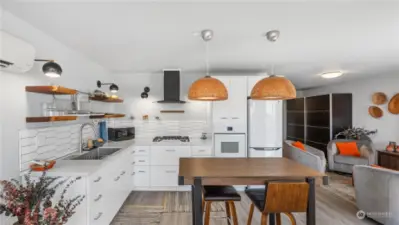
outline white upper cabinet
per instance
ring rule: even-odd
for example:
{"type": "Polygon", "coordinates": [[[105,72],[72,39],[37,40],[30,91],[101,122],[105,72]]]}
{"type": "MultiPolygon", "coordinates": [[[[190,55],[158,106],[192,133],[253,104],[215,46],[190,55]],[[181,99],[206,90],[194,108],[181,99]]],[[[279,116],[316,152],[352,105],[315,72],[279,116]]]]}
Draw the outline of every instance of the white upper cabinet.
{"type": "Polygon", "coordinates": [[[216,133],[220,132],[227,133],[231,132],[234,133],[246,133],[247,107],[247,77],[243,76],[222,76],[216,78],[223,82],[227,89],[228,93],[228,99],[224,101],[219,101],[213,102],[213,111],[214,132],[216,133]]]}

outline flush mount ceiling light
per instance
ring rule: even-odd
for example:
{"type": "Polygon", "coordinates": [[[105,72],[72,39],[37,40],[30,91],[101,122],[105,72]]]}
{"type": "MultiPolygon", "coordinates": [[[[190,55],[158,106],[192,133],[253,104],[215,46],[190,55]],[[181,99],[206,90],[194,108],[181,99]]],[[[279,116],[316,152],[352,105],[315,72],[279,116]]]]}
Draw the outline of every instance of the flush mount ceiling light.
{"type": "Polygon", "coordinates": [[[113,94],[114,93],[118,92],[119,88],[116,84],[112,83],[102,83],[101,81],[97,81],[97,87],[100,88],[101,88],[102,85],[110,85],[110,90],[113,94]]]}
{"type": "Polygon", "coordinates": [[[343,72],[339,71],[334,71],[336,72],[329,72],[323,73],[322,72],[321,77],[328,79],[336,78],[339,77],[343,75],[343,72]]]}
{"type": "MultiPolygon", "coordinates": [[[[253,88],[251,92],[251,99],[256,100],[283,100],[296,98],[296,91],[295,87],[290,80],[282,76],[278,76],[274,75],[274,66],[272,66],[272,75],[257,82],[253,88]]],[[[273,30],[266,33],[267,38],[270,42],[274,42],[278,40],[280,33],[278,30],[273,30]]]]}
{"type": "Polygon", "coordinates": [[[206,50],[206,76],[195,81],[191,86],[189,90],[188,98],[191,100],[204,101],[220,101],[228,99],[228,93],[226,88],[222,82],[216,78],[212,78],[209,74],[208,46],[208,42],[213,38],[213,30],[204,30],[201,32],[201,36],[205,44],[206,50]]]}
{"type": "Polygon", "coordinates": [[[56,78],[60,77],[62,73],[62,69],[60,65],[58,64],[53,60],[39,59],[35,59],[35,61],[40,62],[47,62],[43,65],[42,69],[43,73],[47,76],[52,78],[56,78]]]}

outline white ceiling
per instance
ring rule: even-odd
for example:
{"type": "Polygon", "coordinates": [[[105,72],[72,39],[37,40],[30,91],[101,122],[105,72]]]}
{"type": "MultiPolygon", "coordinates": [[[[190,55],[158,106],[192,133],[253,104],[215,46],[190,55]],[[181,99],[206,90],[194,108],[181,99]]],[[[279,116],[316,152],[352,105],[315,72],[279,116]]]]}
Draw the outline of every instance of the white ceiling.
{"type": "Polygon", "coordinates": [[[399,73],[399,2],[375,0],[366,2],[358,0],[346,1],[285,0],[278,3],[274,0],[258,0],[249,2],[244,0],[227,0],[205,1],[191,0],[189,4],[171,0],[161,0],[144,3],[139,0],[124,0],[111,4],[110,0],[62,1],[24,0],[26,1],[8,1],[5,5],[8,10],[67,45],[83,53],[114,73],[154,73],[166,68],[181,68],[183,73],[203,73],[205,69],[204,58],[204,45],[199,37],[192,34],[209,27],[215,31],[215,37],[209,44],[209,57],[213,73],[226,72],[238,74],[249,72],[257,73],[267,71],[274,63],[276,73],[284,75],[291,79],[298,88],[306,88],[370,76],[399,73]],[[319,78],[318,73],[343,69],[347,74],[341,78],[332,81],[319,78]],[[263,36],[270,29],[280,29],[281,39],[275,43],[268,43],[263,36]]]}

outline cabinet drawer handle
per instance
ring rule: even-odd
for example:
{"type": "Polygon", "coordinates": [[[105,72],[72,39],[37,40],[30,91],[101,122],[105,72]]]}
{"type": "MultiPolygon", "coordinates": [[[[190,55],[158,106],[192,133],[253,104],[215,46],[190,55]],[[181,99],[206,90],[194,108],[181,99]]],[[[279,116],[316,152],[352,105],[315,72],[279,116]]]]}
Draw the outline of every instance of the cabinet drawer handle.
{"type": "Polygon", "coordinates": [[[94,199],[95,202],[99,201],[102,197],[102,194],[98,195],[98,197],[94,199]]]}
{"type": "Polygon", "coordinates": [[[167,173],[176,173],[176,171],[164,171],[167,173]]]}
{"type": "Polygon", "coordinates": [[[103,214],[101,211],[99,214],[98,212],[98,215],[93,219],[96,220],[100,219],[103,214]]]}
{"type": "Polygon", "coordinates": [[[207,150],[199,150],[199,152],[205,152],[207,150]]]}
{"type": "Polygon", "coordinates": [[[139,152],[145,152],[147,150],[139,150],[139,152]]]}
{"type": "Polygon", "coordinates": [[[114,181],[116,181],[120,180],[120,176],[119,176],[115,178],[114,181]]]}
{"type": "Polygon", "coordinates": [[[226,117],[222,117],[219,119],[229,119],[226,117]]]}
{"type": "Polygon", "coordinates": [[[138,160],[138,162],[147,162],[144,160],[138,160]]]}
{"type": "Polygon", "coordinates": [[[133,165],[136,163],[134,162],[130,163],[133,165]]]}
{"type": "Polygon", "coordinates": [[[232,117],[232,119],[240,119],[237,117],[232,117]]]}
{"type": "Polygon", "coordinates": [[[145,171],[137,171],[140,173],[145,173],[145,171]]]}
{"type": "Polygon", "coordinates": [[[131,154],[135,154],[136,151],[132,151],[131,154]]]}
{"type": "Polygon", "coordinates": [[[96,180],[94,180],[95,183],[99,182],[102,178],[100,175],[96,180]]]}
{"type": "Polygon", "coordinates": [[[122,176],[127,173],[125,172],[127,171],[122,171],[120,175],[122,176]]]}
{"type": "Polygon", "coordinates": [[[135,172],[134,172],[130,175],[133,176],[135,175],[135,172]]]}
{"type": "Polygon", "coordinates": [[[169,150],[165,150],[168,152],[175,152],[176,150],[171,149],[169,150]]]}

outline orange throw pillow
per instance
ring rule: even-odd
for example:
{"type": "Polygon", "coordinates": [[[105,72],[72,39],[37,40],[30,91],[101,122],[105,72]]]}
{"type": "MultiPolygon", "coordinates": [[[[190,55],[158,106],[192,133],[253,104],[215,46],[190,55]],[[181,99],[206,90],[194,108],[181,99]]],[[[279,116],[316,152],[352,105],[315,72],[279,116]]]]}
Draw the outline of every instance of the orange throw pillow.
{"type": "Polygon", "coordinates": [[[341,155],[357,157],[360,157],[361,155],[358,149],[356,142],[337,142],[336,145],[339,151],[340,156],[341,155]]]}
{"type": "Polygon", "coordinates": [[[295,147],[296,147],[302,150],[302,151],[306,151],[305,148],[304,144],[302,142],[298,141],[295,142],[291,145],[295,147]]]}

